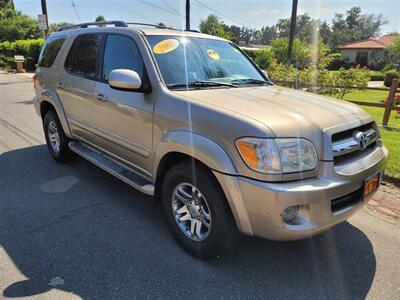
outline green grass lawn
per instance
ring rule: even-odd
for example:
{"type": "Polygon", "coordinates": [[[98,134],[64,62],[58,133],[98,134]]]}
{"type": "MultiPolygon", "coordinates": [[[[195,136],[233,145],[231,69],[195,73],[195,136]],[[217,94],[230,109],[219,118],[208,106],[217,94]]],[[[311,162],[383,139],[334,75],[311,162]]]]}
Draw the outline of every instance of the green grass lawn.
{"type": "Polygon", "coordinates": [[[399,180],[400,180],[400,130],[397,131],[393,129],[380,128],[380,132],[382,137],[383,143],[389,150],[389,157],[386,170],[385,172],[386,176],[399,180]]]}
{"type": "Polygon", "coordinates": [[[345,95],[343,99],[346,100],[353,100],[358,101],[373,102],[378,103],[384,100],[388,97],[389,93],[388,91],[364,90],[352,90],[351,92],[345,95]]]}

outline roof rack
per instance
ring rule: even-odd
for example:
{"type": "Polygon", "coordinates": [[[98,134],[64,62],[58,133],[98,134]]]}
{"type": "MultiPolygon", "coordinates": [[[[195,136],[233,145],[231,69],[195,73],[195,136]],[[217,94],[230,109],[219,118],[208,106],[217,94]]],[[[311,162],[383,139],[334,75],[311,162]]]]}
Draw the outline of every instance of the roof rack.
{"type": "Polygon", "coordinates": [[[178,30],[178,29],[171,27],[167,27],[169,26],[155,24],[147,23],[130,22],[125,23],[128,25],[132,25],[147,26],[156,28],[161,29],[167,29],[174,30],[178,30]]]}
{"type": "MultiPolygon", "coordinates": [[[[91,22],[76,24],[59,28],[57,31],[62,31],[81,28],[87,28],[90,26],[96,26],[113,25],[116,27],[128,27],[128,25],[132,25],[147,26],[156,28],[160,29],[179,30],[181,29],[179,29],[162,25],[146,23],[131,22],[117,21],[104,21],[100,22],[91,22]]],[[[200,31],[194,30],[184,30],[187,31],[194,32],[198,32],[200,31]]]]}
{"type": "Polygon", "coordinates": [[[116,27],[128,27],[127,23],[126,23],[123,21],[104,21],[100,22],[92,22],[77,24],[72,25],[68,26],[62,27],[56,31],[63,31],[72,29],[83,28],[87,28],[90,26],[96,26],[109,25],[113,25],[116,27]]]}

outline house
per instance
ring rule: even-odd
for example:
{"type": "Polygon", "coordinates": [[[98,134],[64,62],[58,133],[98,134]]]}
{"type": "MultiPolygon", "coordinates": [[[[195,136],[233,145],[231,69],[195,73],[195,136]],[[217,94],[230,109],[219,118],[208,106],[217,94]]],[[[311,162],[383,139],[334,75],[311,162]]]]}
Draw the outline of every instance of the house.
{"type": "Polygon", "coordinates": [[[371,39],[353,42],[347,44],[341,45],[337,48],[341,50],[341,58],[346,61],[350,63],[360,64],[362,66],[369,66],[376,62],[382,61],[385,57],[386,52],[385,49],[392,44],[393,40],[400,37],[400,35],[393,35],[385,35],[377,39],[371,39]]]}

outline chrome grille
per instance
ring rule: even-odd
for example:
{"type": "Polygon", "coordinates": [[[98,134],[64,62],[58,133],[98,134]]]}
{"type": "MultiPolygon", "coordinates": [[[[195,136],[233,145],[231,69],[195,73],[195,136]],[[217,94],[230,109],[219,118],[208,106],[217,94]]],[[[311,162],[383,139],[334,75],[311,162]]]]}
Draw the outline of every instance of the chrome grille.
{"type": "Polygon", "coordinates": [[[363,151],[368,147],[376,143],[378,138],[378,134],[376,129],[373,123],[369,123],[360,127],[348,130],[344,132],[338,133],[332,136],[332,142],[333,158],[341,157],[358,151],[363,151]]]}

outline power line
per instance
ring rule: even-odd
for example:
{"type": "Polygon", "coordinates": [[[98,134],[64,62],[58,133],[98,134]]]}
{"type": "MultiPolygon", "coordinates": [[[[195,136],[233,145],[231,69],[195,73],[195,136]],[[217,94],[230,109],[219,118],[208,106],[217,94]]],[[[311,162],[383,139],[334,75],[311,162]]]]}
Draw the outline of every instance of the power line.
{"type": "Polygon", "coordinates": [[[152,23],[156,23],[152,19],[140,14],[139,14],[132,10],[112,0],[109,1],[112,3],[116,6],[133,14],[134,15],[135,15],[144,19],[146,19],[152,22],[152,23]]]}
{"type": "Polygon", "coordinates": [[[148,2],[144,0],[143,1],[143,3],[157,8],[166,11],[164,12],[169,12],[169,13],[177,15],[181,17],[185,17],[184,16],[175,10],[175,11],[171,9],[166,8],[150,2],[148,2]]]}
{"type": "Polygon", "coordinates": [[[170,4],[165,0],[161,0],[165,5],[169,7],[169,9],[175,11],[177,13],[178,13],[180,12],[176,9],[170,4]]]}
{"type": "Polygon", "coordinates": [[[77,8],[73,0],[71,0],[71,3],[77,17],[80,22],[81,19],[78,12],[77,8]]]}
{"type": "MultiPolygon", "coordinates": [[[[159,9],[169,13],[172,14],[177,15],[183,18],[185,18],[186,17],[177,11],[179,10],[173,9],[171,6],[171,9],[165,7],[149,2],[145,0],[142,0],[143,3],[148,5],[159,9]]],[[[200,21],[201,21],[200,18],[196,18],[200,21]]]]}
{"type": "Polygon", "coordinates": [[[244,27],[249,27],[243,23],[242,22],[257,24],[257,25],[262,27],[264,26],[260,24],[255,22],[242,19],[230,17],[210,7],[198,0],[195,0],[197,3],[198,4],[209,10],[210,10],[219,15],[234,22],[239,24],[244,27]]]}

